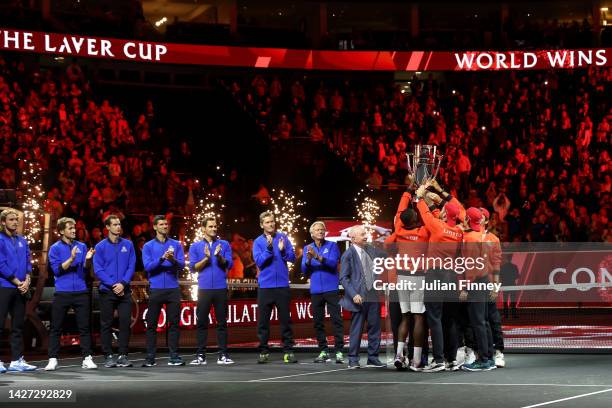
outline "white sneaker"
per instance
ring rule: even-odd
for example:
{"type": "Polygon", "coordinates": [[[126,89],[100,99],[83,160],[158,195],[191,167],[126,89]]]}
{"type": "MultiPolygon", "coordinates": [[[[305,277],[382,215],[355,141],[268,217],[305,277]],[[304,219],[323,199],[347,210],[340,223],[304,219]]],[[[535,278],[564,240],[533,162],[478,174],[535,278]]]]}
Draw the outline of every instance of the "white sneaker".
{"type": "Polygon", "coordinates": [[[94,362],[91,355],[90,355],[88,356],[87,356],[83,359],[82,366],[83,369],[97,369],[98,367],[94,362]]]}
{"type": "Polygon", "coordinates": [[[445,371],[446,367],[445,363],[437,363],[433,360],[428,366],[424,367],[422,371],[425,372],[430,373],[434,372],[445,371]]]}
{"type": "Polygon", "coordinates": [[[466,347],[465,350],[465,357],[464,364],[468,364],[467,365],[473,364],[476,360],[476,356],[472,348],[466,347]]]}
{"type": "Polygon", "coordinates": [[[207,364],[206,357],[205,355],[197,355],[195,359],[190,362],[190,365],[205,365],[207,364]]]}
{"type": "Polygon", "coordinates": [[[4,365],[2,361],[0,361],[0,374],[5,373],[7,370],[4,365]]]}
{"type": "Polygon", "coordinates": [[[500,368],[504,368],[505,366],[505,360],[504,355],[500,350],[496,350],[494,358],[496,367],[500,368]]]}
{"type": "Polygon", "coordinates": [[[8,369],[8,371],[15,372],[21,372],[34,371],[38,368],[36,366],[28,364],[22,356],[19,360],[13,361],[11,363],[8,369]]]}
{"type": "Polygon", "coordinates": [[[461,367],[463,364],[464,363],[460,363],[456,360],[453,360],[455,361],[445,363],[445,371],[458,371],[461,367]]]}
{"type": "Polygon", "coordinates": [[[404,370],[408,368],[408,365],[404,356],[398,355],[395,359],[393,363],[397,370],[404,370]]]}
{"type": "Polygon", "coordinates": [[[48,363],[46,367],[43,369],[46,371],[54,371],[56,370],[58,366],[58,362],[57,358],[50,358],[48,363]]]}
{"type": "Polygon", "coordinates": [[[223,355],[218,358],[217,363],[219,365],[229,365],[234,364],[234,361],[226,355],[223,355]]]}
{"type": "Polygon", "coordinates": [[[408,368],[412,371],[415,372],[421,372],[423,371],[423,367],[419,364],[422,362],[412,361],[408,368]]]}

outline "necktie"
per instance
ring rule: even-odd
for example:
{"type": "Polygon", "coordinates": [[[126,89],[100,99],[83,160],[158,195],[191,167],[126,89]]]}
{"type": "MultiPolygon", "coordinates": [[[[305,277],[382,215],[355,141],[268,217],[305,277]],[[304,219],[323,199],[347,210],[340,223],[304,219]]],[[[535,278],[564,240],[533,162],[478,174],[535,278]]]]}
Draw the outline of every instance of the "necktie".
{"type": "Polygon", "coordinates": [[[361,254],[362,272],[365,284],[367,290],[372,290],[373,286],[373,273],[372,275],[373,264],[372,260],[363,248],[361,254]]]}

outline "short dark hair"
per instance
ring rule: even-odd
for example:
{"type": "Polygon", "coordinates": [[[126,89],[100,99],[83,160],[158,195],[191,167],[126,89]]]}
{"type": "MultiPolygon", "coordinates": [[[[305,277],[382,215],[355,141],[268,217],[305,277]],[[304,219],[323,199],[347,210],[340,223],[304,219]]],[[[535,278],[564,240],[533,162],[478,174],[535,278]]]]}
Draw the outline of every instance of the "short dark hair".
{"type": "Polygon", "coordinates": [[[159,221],[161,221],[166,220],[166,219],[165,215],[156,215],[153,219],[153,225],[157,225],[159,221]]]}
{"type": "Polygon", "coordinates": [[[417,227],[419,223],[419,220],[417,212],[415,210],[411,208],[407,208],[401,213],[400,214],[400,219],[405,229],[412,229],[417,227]]]}
{"type": "Polygon", "coordinates": [[[104,225],[107,227],[111,225],[113,219],[116,219],[120,221],[120,217],[114,214],[109,214],[104,220],[104,225]]]}
{"type": "Polygon", "coordinates": [[[216,218],[212,216],[209,216],[205,218],[203,222],[204,227],[207,227],[208,222],[211,221],[215,221],[216,223],[216,218]]]}

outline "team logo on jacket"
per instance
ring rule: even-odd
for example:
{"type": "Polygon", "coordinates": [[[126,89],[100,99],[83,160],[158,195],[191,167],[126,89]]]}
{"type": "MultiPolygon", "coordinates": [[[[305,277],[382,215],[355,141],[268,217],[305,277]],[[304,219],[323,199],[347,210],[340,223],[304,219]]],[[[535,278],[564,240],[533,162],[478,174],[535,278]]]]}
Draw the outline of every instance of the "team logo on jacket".
{"type": "Polygon", "coordinates": [[[18,242],[18,245],[21,249],[23,246],[22,242],[18,242]]]}
{"type": "Polygon", "coordinates": [[[329,251],[328,247],[327,249],[326,247],[323,252],[323,254],[327,254],[329,251]]]}
{"type": "Polygon", "coordinates": [[[128,252],[127,248],[124,246],[123,246],[121,250],[122,253],[128,252]]]}
{"type": "Polygon", "coordinates": [[[81,253],[81,251],[79,247],[76,247],[76,253],[81,253]]]}

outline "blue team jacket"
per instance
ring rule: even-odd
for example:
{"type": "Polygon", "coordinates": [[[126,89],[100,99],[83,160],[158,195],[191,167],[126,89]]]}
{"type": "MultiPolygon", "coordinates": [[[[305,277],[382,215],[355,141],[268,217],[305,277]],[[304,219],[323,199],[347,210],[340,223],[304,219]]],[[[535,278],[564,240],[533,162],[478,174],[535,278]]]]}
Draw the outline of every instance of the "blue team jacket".
{"type": "Polygon", "coordinates": [[[176,240],[169,238],[163,243],[155,238],[145,244],[142,251],[142,258],[145,270],[147,273],[151,289],[163,289],[178,288],[178,274],[185,268],[184,251],[182,245],[176,240]],[[167,260],[160,259],[171,245],[174,249],[174,255],[175,261],[174,263],[167,260]]]}
{"type": "Polygon", "coordinates": [[[289,287],[289,278],[287,262],[295,262],[296,258],[293,246],[286,235],[280,232],[276,232],[273,238],[273,242],[272,249],[268,248],[267,241],[265,235],[263,234],[256,238],[253,244],[253,257],[259,270],[258,281],[260,288],[270,288],[289,287]],[[280,239],[284,239],[284,250],[282,253],[278,248],[278,243],[280,239]]]}
{"type": "Polygon", "coordinates": [[[338,291],[339,283],[338,265],[340,257],[340,252],[336,242],[324,240],[319,250],[314,242],[304,247],[302,261],[301,273],[307,276],[310,275],[310,288],[311,294],[318,294],[331,291],[338,291]],[[307,252],[309,247],[312,247],[316,253],[322,257],[323,263],[313,258],[308,263],[307,252]]]}
{"type": "Polygon", "coordinates": [[[94,272],[96,276],[100,281],[100,291],[105,292],[112,291],[112,286],[117,283],[122,283],[127,290],[135,271],[136,257],[133,244],[130,240],[119,238],[118,243],[112,243],[108,238],[99,242],[95,248],[96,252],[93,259],[94,272]]]}
{"type": "Polygon", "coordinates": [[[15,277],[21,281],[25,280],[26,275],[31,273],[32,269],[30,253],[28,243],[24,237],[20,236],[9,237],[5,232],[0,232],[0,287],[7,288],[17,288],[11,281],[15,277]]]}
{"type": "Polygon", "coordinates": [[[55,277],[55,292],[78,292],[87,291],[85,278],[88,271],[85,267],[85,260],[87,252],[87,248],[84,243],[77,241],[73,241],[71,245],[60,239],[50,247],[48,256],[49,260],[49,265],[55,277]],[[71,255],[72,247],[77,247],[77,251],[75,259],[67,270],[63,270],[61,264],[65,262],[71,255]]]}
{"type": "Polygon", "coordinates": [[[233,264],[232,255],[232,251],[229,243],[224,240],[217,239],[209,244],[206,239],[192,244],[189,250],[189,263],[192,272],[195,272],[195,264],[201,261],[205,258],[205,247],[209,248],[211,256],[210,260],[206,266],[198,273],[198,289],[223,289],[227,288],[227,271],[231,269],[233,264]],[[226,261],[224,268],[220,267],[217,257],[213,256],[217,246],[221,246],[220,254],[226,261]]]}

